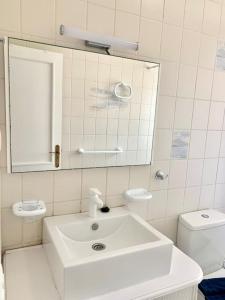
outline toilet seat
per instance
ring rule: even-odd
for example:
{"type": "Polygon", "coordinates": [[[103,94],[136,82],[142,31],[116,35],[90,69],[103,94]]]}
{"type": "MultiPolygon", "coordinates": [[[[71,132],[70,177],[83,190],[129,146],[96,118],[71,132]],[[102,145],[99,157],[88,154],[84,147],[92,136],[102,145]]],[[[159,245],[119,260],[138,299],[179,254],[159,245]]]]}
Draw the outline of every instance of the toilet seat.
{"type": "MultiPolygon", "coordinates": [[[[208,274],[203,277],[204,279],[217,278],[225,277],[225,269],[223,268],[220,269],[212,273],[208,274]]],[[[198,291],[198,300],[205,300],[205,298],[201,291],[199,289],[198,291]]]]}

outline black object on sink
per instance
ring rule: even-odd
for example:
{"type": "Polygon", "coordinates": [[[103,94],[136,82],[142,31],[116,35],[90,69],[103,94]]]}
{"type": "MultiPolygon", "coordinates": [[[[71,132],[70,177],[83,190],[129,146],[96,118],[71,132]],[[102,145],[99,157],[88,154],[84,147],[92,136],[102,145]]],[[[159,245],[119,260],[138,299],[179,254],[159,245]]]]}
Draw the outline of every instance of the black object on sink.
{"type": "Polygon", "coordinates": [[[105,206],[100,209],[102,213],[108,213],[110,210],[111,209],[107,206],[105,206]]]}

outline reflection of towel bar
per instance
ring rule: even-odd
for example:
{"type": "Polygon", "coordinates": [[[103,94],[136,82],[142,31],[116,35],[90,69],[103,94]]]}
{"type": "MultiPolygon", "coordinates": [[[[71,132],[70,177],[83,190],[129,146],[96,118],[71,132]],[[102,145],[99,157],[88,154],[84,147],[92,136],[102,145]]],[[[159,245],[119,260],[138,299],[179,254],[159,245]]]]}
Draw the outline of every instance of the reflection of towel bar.
{"type": "Polygon", "coordinates": [[[83,154],[116,154],[124,152],[122,151],[124,150],[120,147],[118,147],[113,150],[86,150],[82,148],[79,148],[77,151],[78,153],[83,154]]]}

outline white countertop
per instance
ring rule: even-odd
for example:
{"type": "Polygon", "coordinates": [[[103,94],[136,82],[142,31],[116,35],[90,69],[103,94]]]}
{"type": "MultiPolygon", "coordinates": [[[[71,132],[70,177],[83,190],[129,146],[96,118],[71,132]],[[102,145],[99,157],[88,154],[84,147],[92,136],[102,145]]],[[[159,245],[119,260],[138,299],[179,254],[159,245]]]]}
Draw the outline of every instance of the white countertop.
{"type": "MultiPolygon", "coordinates": [[[[7,251],[4,257],[4,267],[6,279],[6,284],[7,300],[60,300],[60,299],[51,276],[46,257],[42,245],[38,246],[30,247],[15,250],[7,251]]],[[[192,260],[178,249],[174,247],[173,252],[172,265],[170,274],[130,287],[112,292],[108,294],[93,298],[90,300],[129,300],[133,299],[138,300],[143,300],[147,298],[157,298],[197,284],[202,280],[202,272],[199,266],[192,260]]]]}

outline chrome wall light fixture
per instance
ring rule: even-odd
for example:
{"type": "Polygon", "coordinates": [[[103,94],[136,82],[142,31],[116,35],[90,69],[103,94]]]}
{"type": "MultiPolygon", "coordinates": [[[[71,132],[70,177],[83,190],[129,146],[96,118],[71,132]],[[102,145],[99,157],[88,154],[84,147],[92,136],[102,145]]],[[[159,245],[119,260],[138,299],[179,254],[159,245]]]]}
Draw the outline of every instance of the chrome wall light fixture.
{"type": "Polygon", "coordinates": [[[138,49],[138,43],[126,41],[116,37],[97,34],[86,31],[84,31],[74,27],[68,27],[62,24],[60,25],[60,29],[59,31],[60,35],[65,36],[76,38],[85,41],[86,46],[92,47],[99,48],[104,50],[107,51],[112,48],[127,49],[135,51],[139,50],[138,49]]]}

